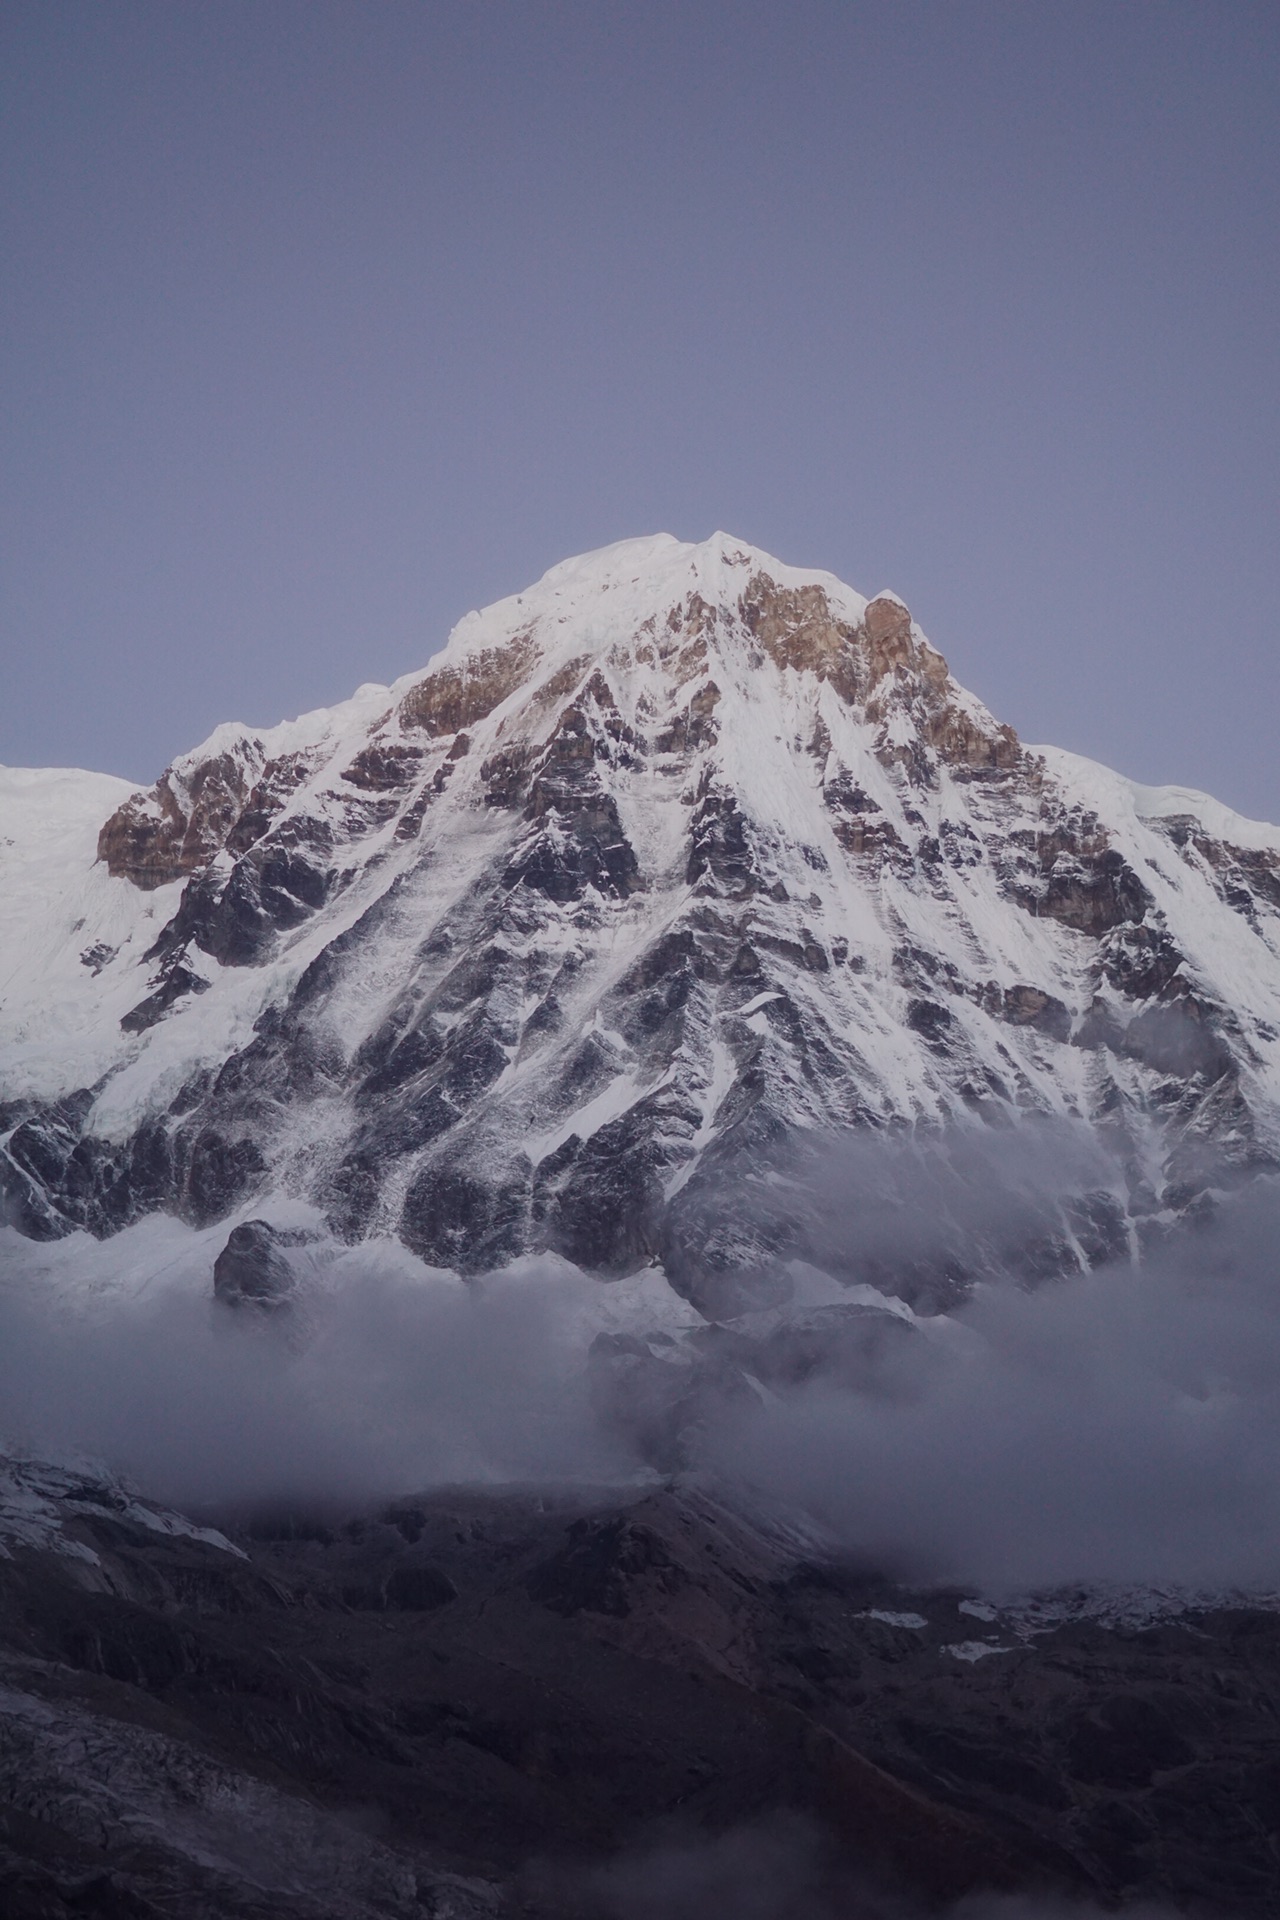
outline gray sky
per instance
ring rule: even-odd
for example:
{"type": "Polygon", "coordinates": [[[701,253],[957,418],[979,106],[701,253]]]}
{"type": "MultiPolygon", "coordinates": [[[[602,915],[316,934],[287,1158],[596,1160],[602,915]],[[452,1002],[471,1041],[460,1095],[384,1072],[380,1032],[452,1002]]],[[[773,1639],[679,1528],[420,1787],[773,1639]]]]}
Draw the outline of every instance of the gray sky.
{"type": "Polygon", "coordinates": [[[1248,0],[964,0],[787,0],[512,0],[4,0],[0,10],[2,437],[0,760],[97,766],[144,780],[227,717],[264,724],[422,664],[462,612],[524,585],[565,555],[657,528],[699,539],[719,526],[861,588],[899,590],[961,678],[1023,733],[1095,755],[1142,779],[1200,784],[1248,812],[1280,819],[1277,761],[1280,9],[1248,0]]]}

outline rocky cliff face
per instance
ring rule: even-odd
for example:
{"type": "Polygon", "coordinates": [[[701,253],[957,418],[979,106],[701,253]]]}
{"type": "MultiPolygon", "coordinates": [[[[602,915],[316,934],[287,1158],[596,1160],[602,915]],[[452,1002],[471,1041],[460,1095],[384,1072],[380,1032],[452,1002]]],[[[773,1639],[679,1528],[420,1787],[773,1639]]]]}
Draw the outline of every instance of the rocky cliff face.
{"type": "Polygon", "coordinates": [[[6,810],[11,927],[0,1161],[10,1217],[27,1234],[108,1233],[161,1207],[199,1224],[263,1209],[274,1193],[309,1199],[344,1238],[392,1229],[429,1261],[474,1272],[546,1248],[608,1276],[660,1259],[676,1285],[706,1303],[723,1277],[765,1272],[780,1252],[808,1251],[803,1210],[777,1197],[815,1142],[851,1131],[1007,1127],[1037,1115],[1094,1122],[1113,1146],[1116,1173],[1057,1208],[1036,1243],[1041,1271],[1131,1252],[1224,1179],[1273,1162],[1280,1144],[1280,834],[1183,790],[1145,790],[1062,751],[1026,748],[961,687],[893,595],[871,599],[720,536],[700,546],[641,539],[556,567],[536,588],[464,621],[427,671],[263,734],[227,726],[143,793],[104,808],[101,783],[10,786],[6,810]]]}

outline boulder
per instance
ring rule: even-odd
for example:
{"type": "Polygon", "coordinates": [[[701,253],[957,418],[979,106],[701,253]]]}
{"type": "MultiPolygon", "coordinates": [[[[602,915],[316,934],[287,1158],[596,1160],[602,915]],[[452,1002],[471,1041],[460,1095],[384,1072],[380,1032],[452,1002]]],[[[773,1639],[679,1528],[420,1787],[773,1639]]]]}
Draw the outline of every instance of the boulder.
{"type": "Polygon", "coordinates": [[[213,1279],[215,1299],[229,1307],[275,1311],[289,1304],[296,1289],[296,1280],[291,1266],[281,1246],[289,1242],[265,1220],[250,1220],[235,1227],[215,1262],[213,1279]]]}

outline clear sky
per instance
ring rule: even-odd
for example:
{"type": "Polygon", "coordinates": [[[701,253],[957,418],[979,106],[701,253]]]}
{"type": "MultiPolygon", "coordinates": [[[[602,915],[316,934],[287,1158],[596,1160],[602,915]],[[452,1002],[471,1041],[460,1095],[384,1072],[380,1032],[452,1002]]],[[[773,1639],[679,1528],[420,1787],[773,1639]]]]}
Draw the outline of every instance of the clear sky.
{"type": "Polygon", "coordinates": [[[1280,8],[1271,0],[890,0],[4,0],[0,8],[0,396],[0,760],[88,765],[147,780],[224,718],[265,724],[422,664],[465,610],[520,588],[565,555],[659,528],[692,539],[722,527],[795,563],[831,568],[864,592],[896,588],[960,677],[1026,736],[1094,754],[1140,779],[1201,785],[1248,812],[1279,820],[1280,8]]]}

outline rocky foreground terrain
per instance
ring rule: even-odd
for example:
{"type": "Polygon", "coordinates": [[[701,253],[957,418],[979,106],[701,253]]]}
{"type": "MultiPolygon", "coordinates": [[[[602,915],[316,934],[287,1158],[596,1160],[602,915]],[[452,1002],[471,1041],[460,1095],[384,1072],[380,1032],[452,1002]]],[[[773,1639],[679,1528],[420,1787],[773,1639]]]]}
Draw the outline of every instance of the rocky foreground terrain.
{"type": "Polygon", "coordinates": [[[976,1889],[1054,1889],[1109,1904],[1122,1896],[1261,1920],[1280,1899],[1280,1612],[1246,1606],[1187,1612],[1122,1595],[999,1609],[959,1591],[910,1592],[814,1554],[794,1532],[745,1520],[696,1487],[590,1494],[457,1491],[356,1512],[282,1512],[200,1529],[96,1475],[8,1461],[0,1501],[0,1882],[13,1920],[70,1920],[71,1915],[318,1920],[659,1915],[675,1906],[626,1904],[601,1866],[667,1832],[733,1832],[785,1814],[803,1822],[816,1854],[805,1902],[759,1906],[764,1915],[934,1913],[976,1889]]]}

